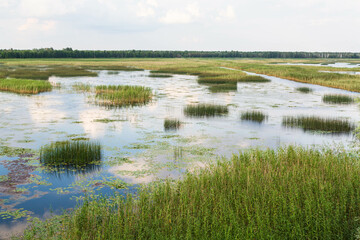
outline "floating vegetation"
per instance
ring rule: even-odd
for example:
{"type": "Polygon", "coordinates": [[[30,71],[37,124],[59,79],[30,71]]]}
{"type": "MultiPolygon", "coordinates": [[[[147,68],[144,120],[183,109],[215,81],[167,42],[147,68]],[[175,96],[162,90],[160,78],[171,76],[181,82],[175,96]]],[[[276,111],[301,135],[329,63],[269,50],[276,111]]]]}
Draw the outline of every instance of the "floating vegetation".
{"type": "Polygon", "coordinates": [[[261,82],[259,83],[264,82],[270,82],[272,81],[268,79],[261,76],[252,75],[249,75],[241,77],[238,81],[241,82],[261,82]]]}
{"type": "Polygon", "coordinates": [[[52,85],[47,81],[36,80],[20,79],[0,79],[0,91],[7,91],[22,94],[37,94],[41,92],[45,92],[53,90],[52,89],[52,85]]]}
{"type": "Polygon", "coordinates": [[[149,77],[156,78],[171,78],[172,76],[173,75],[165,74],[150,74],[149,77]]]}
{"type": "Polygon", "coordinates": [[[227,83],[229,84],[217,84],[211,85],[209,86],[209,90],[213,93],[222,92],[237,91],[237,83],[233,84],[227,83]]]}
{"type": "Polygon", "coordinates": [[[152,98],[153,94],[151,88],[141,86],[137,86],[119,85],[118,86],[112,85],[109,86],[103,85],[96,87],[96,102],[100,105],[108,106],[113,107],[136,106],[140,105],[144,105],[149,102],[152,98]]]}
{"type": "Polygon", "coordinates": [[[349,133],[355,129],[355,125],[346,119],[323,118],[315,116],[299,116],[295,117],[291,116],[283,117],[282,125],[286,127],[297,128],[301,128],[305,131],[313,131],[333,133],[349,133]]]}
{"type": "Polygon", "coordinates": [[[341,151],[309,149],[290,146],[276,150],[253,150],[245,151],[233,156],[229,161],[220,161],[216,164],[186,174],[182,180],[161,182],[140,188],[137,195],[122,195],[86,198],[81,203],[75,210],[32,225],[24,232],[24,239],[136,239],[140,236],[145,239],[266,239],[270,237],[274,239],[307,239],[352,239],[359,226],[357,219],[360,211],[360,166],[358,162],[359,156],[341,151]]]}
{"type": "Polygon", "coordinates": [[[72,85],[72,88],[77,91],[84,92],[90,92],[92,88],[93,87],[89,84],[81,83],[74,83],[76,84],[72,85]]]}
{"type": "Polygon", "coordinates": [[[309,93],[313,91],[311,88],[307,87],[299,87],[295,89],[298,91],[304,93],[309,93]]]}
{"type": "Polygon", "coordinates": [[[43,146],[40,151],[40,162],[45,165],[64,166],[64,165],[79,166],[84,166],[101,160],[102,152],[101,146],[99,142],[81,141],[65,141],[61,142],[56,142],[49,145],[43,146]]]}
{"type": "Polygon", "coordinates": [[[164,127],[165,131],[172,130],[176,130],[180,128],[181,124],[180,120],[176,119],[165,119],[164,122],[164,127]]]}
{"type": "Polygon", "coordinates": [[[114,122],[125,121],[127,120],[119,119],[111,119],[106,118],[102,119],[96,119],[92,121],[94,122],[107,123],[114,122]]]}
{"type": "Polygon", "coordinates": [[[328,95],[324,95],[322,99],[324,103],[341,104],[350,104],[354,102],[354,98],[350,96],[346,95],[336,94],[326,94],[328,95]]]}
{"type": "Polygon", "coordinates": [[[187,105],[184,109],[184,114],[189,117],[209,117],[220,116],[228,114],[228,108],[227,106],[212,104],[198,104],[196,105],[187,105]]]}
{"type": "Polygon", "coordinates": [[[257,111],[253,110],[254,111],[248,111],[241,113],[241,120],[249,121],[253,121],[256,122],[261,123],[269,117],[261,111],[257,111]]]}

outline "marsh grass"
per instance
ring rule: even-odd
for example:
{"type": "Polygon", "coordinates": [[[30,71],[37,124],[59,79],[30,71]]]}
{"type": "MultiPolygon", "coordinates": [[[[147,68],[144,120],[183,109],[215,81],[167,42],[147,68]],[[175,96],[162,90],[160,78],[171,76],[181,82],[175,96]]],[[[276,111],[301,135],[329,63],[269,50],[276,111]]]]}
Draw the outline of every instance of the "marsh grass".
{"type": "Polygon", "coordinates": [[[173,76],[169,74],[153,74],[153,73],[149,75],[149,77],[154,78],[170,78],[173,76]]]}
{"type": "Polygon", "coordinates": [[[81,83],[76,83],[72,85],[73,90],[83,92],[91,92],[92,88],[93,87],[89,84],[81,83]]]}
{"type": "Polygon", "coordinates": [[[286,127],[296,128],[300,128],[306,131],[310,131],[330,133],[350,133],[355,129],[355,125],[346,119],[330,118],[323,118],[315,116],[299,116],[295,117],[291,116],[285,116],[282,121],[282,125],[286,127]]]}
{"type": "Polygon", "coordinates": [[[69,213],[41,222],[36,222],[25,231],[24,239],[160,239],[303,239],[353,239],[360,226],[360,167],[358,155],[329,149],[320,150],[289,146],[276,150],[248,150],[235,155],[229,160],[223,160],[218,163],[185,175],[183,179],[175,182],[167,181],[142,187],[136,196],[129,194],[125,197],[121,195],[89,198],[84,199],[79,207],[69,213]]]}
{"type": "Polygon", "coordinates": [[[228,114],[228,108],[227,106],[212,104],[199,104],[195,105],[188,105],[184,108],[184,112],[185,116],[192,117],[209,117],[222,116],[228,114]]]}
{"type": "Polygon", "coordinates": [[[5,91],[17,93],[22,94],[37,94],[43,92],[51,91],[52,90],[52,86],[50,82],[46,81],[38,80],[18,79],[0,79],[0,91],[5,91]]]}
{"type": "Polygon", "coordinates": [[[238,81],[241,82],[248,82],[252,83],[250,82],[259,83],[270,82],[272,81],[268,79],[261,76],[249,75],[243,77],[238,81]]]}
{"type": "Polygon", "coordinates": [[[324,103],[337,104],[350,104],[354,102],[354,98],[350,96],[346,95],[336,94],[325,94],[322,99],[324,103]]]}
{"type": "Polygon", "coordinates": [[[108,71],[107,74],[110,75],[118,75],[119,73],[119,71],[108,71]]]}
{"type": "Polygon", "coordinates": [[[237,83],[233,84],[209,84],[208,87],[209,85],[209,90],[213,93],[224,92],[237,91],[237,83]]]}
{"type": "Polygon", "coordinates": [[[149,102],[152,98],[153,94],[151,88],[141,86],[115,85],[110,85],[108,86],[102,85],[96,87],[96,95],[95,97],[97,104],[112,107],[116,107],[135,106],[144,105],[149,102]]]}
{"type": "Polygon", "coordinates": [[[296,90],[302,93],[310,93],[314,91],[310,88],[308,87],[299,87],[297,88],[296,89],[296,90]]]}
{"type": "Polygon", "coordinates": [[[253,111],[248,111],[241,113],[241,120],[246,121],[251,121],[259,123],[261,123],[269,118],[268,117],[265,113],[264,113],[260,111],[252,110],[253,111]]]}
{"type": "Polygon", "coordinates": [[[181,121],[178,119],[168,119],[168,118],[164,120],[164,127],[165,131],[176,130],[180,128],[181,126],[181,121]]]}
{"type": "Polygon", "coordinates": [[[43,146],[40,150],[40,162],[45,165],[64,166],[64,165],[71,166],[83,166],[88,164],[92,164],[101,160],[102,154],[102,149],[100,143],[96,142],[86,141],[64,141],[62,142],[55,142],[48,145],[43,146]]]}

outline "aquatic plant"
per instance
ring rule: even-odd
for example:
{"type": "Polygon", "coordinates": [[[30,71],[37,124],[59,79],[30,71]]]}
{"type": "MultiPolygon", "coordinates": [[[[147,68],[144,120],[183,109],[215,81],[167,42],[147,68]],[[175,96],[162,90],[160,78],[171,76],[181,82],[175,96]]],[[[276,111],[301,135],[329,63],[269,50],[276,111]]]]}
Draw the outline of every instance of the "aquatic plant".
{"type": "Polygon", "coordinates": [[[246,76],[245,76],[241,78],[240,78],[239,82],[261,82],[259,83],[264,82],[270,82],[272,81],[268,79],[261,76],[252,75],[248,75],[246,76]]]}
{"type": "Polygon", "coordinates": [[[24,234],[23,239],[173,239],[268,239],[271,235],[271,239],[352,239],[358,231],[360,212],[360,169],[358,154],[328,149],[321,150],[289,146],[276,150],[253,150],[245,151],[233,156],[231,160],[220,161],[216,164],[186,174],[183,179],[173,182],[167,181],[142,187],[136,196],[129,194],[125,197],[120,194],[110,198],[105,196],[84,199],[79,207],[69,213],[41,222],[37,222],[29,227],[24,234]]]}
{"type": "Polygon", "coordinates": [[[256,122],[261,123],[269,117],[264,113],[260,111],[252,110],[253,111],[248,111],[241,113],[241,120],[252,121],[256,122]]]}
{"type": "Polygon", "coordinates": [[[113,107],[135,106],[139,105],[143,105],[147,103],[151,100],[153,95],[151,88],[141,86],[137,86],[119,85],[118,86],[112,85],[109,86],[103,85],[96,87],[96,102],[101,105],[113,107]]]}
{"type": "Polygon", "coordinates": [[[165,131],[172,130],[176,130],[180,128],[181,124],[180,120],[178,119],[170,119],[166,118],[164,121],[164,127],[165,131]]]}
{"type": "Polygon", "coordinates": [[[354,102],[354,98],[350,96],[346,95],[336,94],[325,94],[322,99],[324,103],[341,104],[350,104],[354,102]]]}
{"type": "Polygon", "coordinates": [[[78,166],[82,166],[96,162],[101,160],[102,153],[102,149],[100,143],[96,142],[86,141],[63,141],[61,142],[55,142],[45,146],[41,147],[40,152],[40,162],[45,165],[55,165],[59,166],[66,165],[78,166]]]}
{"type": "Polygon", "coordinates": [[[311,88],[307,87],[299,87],[295,89],[298,91],[304,93],[309,93],[313,91],[311,88]]]}
{"type": "Polygon", "coordinates": [[[37,94],[41,92],[45,92],[53,90],[52,89],[52,85],[47,81],[38,80],[18,79],[0,79],[0,91],[6,91],[23,94],[37,94]]]}
{"type": "Polygon", "coordinates": [[[76,83],[72,85],[72,88],[77,91],[84,92],[90,92],[92,88],[93,87],[89,84],[81,83],[76,83]]]}
{"type": "Polygon", "coordinates": [[[355,129],[355,125],[346,119],[334,118],[324,118],[316,116],[285,116],[282,121],[282,125],[286,127],[296,128],[300,128],[306,131],[318,131],[322,132],[341,133],[349,133],[355,129]]]}
{"type": "Polygon", "coordinates": [[[171,78],[172,76],[173,75],[165,74],[150,74],[149,77],[156,78],[171,78]]]}
{"type": "Polygon", "coordinates": [[[187,105],[184,109],[184,114],[189,117],[209,117],[220,116],[228,114],[228,107],[226,106],[214,104],[197,104],[195,105],[187,105]]]}
{"type": "Polygon", "coordinates": [[[209,90],[213,93],[224,92],[237,91],[237,83],[233,84],[215,84],[209,85],[209,90]]]}

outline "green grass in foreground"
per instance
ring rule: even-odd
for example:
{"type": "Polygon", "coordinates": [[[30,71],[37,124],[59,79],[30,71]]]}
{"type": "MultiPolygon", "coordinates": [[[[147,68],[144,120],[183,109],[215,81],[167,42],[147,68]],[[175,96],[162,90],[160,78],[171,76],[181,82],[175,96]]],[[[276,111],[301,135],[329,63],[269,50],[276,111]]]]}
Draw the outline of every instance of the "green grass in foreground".
{"type": "Polygon", "coordinates": [[[164,127],[165,131],[172,130],[176,130],[180,128],[181,124],[180,120],[176,119],[165,119],[164,122],[164,127]]]}
{"type": "Polygon", "coordinates": [[[52,89],[52,85],[47,81],[38,80],[18,79],[0,79],[0,91],[5,91],[23,94],[37,94],[41,92],[45,92],[53,90],[52,89]]]}
{"type": "Polygon", "coordinates": [[[212,104],[199,104],[195,105],[187,105],[184,109],[184,114],[189,117],[210,117],[221,116],[227,114],[228,114],[228,108],[227,106],[212,104]]]}
{"type": "Polygon", "coordinates": [[[144,186],[136,196],[105,198],[86,199],[80,207],[71,212],[42,222],[38,222],[29,227],[24,234],[24,239],[178,239],[355,239],[359,232],[360,224],[360,171],[359,156],[341,151],[308,149],[291,147],[275,150],[249,150],[233,156],[230,161],[223,160],[215,165],[187,174],[183,179],[174,183],[166,182],[144,186]]]}
{"type": "Polygon", "coordinates": [[[346,119],[329,118],[325,118],[314,116],[299,116],[295,117],[291,116],[286,116],[288,117],[284,117],[282,122],[283,126],[295,128],[301,128],[305,131],[315,131],[335,133],[350,133],[355,129],[355,125],[346,119]]]}
{"type": "Polygon", "coordinates": [[[256,122],[261,123],[269,117],[264,113],[260,111],[247,111],[242,113],[241,114],[241,120],[252,121],[256,122]]]}
{"type": "Polygon", "coordinates": [[[43,146],[40,151],[40,163],[47,165],[69,165],[80,166],[93,163],[97,161],[101,160],[101,146],[98,142],[78,141],[64,141],[62,142],[56,142],[49,145],[43,146]]]}
{"type": "Polygon", "coordinates": [[[311,88],[307,87],[299,87],[295,89],[298,91],[304,93],[309,93],[313,91],[311,88]]]}
{"type": "Polygon", "coordinates": [[[322,99],[324,103],[341,104],[350,104],[354,102],[354,98],[350,96],[338,94],[326,94],[328,95],[324,95],[322,99]]]}
{"type": "Polygon", "coordinates": [[[102,85],[96,87],[96,100],[98,104],[111,107],[115,107],[134,106],[143,105],[147,103],[151,100],[153,95],[151,88],[140,86],[133,86],[121,85],[117,86],[113,85],[108,86],[102,85]]]}

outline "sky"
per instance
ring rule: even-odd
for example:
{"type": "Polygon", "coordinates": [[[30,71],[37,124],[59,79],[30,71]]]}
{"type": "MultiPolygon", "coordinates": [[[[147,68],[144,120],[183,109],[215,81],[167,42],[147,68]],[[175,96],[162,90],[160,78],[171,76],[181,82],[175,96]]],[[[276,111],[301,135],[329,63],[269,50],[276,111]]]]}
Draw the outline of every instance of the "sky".
{"type": "Polygon", "coordinates": [[[51,47],[58,49],[69,47],[74,49],[123,50],[129,49],[148,50],[210,50],[265,51],[341,51],[360,52],[360,0],[214,0],[0,0],[0,49],[27,49],[51,47]]]}

